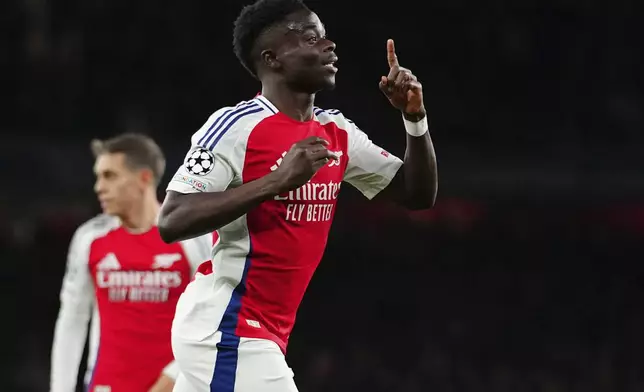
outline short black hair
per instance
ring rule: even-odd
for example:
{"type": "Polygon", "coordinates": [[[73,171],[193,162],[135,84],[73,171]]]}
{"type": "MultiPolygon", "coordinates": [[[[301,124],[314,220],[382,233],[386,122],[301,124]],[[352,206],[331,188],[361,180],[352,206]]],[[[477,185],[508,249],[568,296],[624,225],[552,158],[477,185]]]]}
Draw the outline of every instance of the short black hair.
{"type": "Polygon", "coordinates": [[[125,157],[125,162],[128,167],[132,169],[150,169],[155,179],[157,185],[164,174],[166,162],[165,157],[161,149],[155,141],[148,136],[137,133],[125,133],[106,140],[100,140],[96,139],[92,140],[90,147],[95,157],[105,154],[123,153],[125,157]]]}
{"type": "Polygon", "coordinates": [[[257,72],[252,54],[254,46],[258,38],[266,29],[279,22],[284,20],[288,15],[298,11],[310,11],[310,9],[304,4],[302,0],[259,0],[254,3],[246,6],[242,10],[234,23],[233,42],[234,52],[241,63],[253,76],[257,78],[257,72]]]}

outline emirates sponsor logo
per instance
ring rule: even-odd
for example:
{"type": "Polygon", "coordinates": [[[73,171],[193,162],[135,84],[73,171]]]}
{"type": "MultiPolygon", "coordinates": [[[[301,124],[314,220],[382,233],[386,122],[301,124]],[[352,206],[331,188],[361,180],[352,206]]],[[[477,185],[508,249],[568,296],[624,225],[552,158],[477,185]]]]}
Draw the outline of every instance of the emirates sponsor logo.
{"type": "Polygon", "coordinates": [[[157,270],[153,271],[102,271],[98,270],[96,276],[96,283],[99,288],[122,287],[145,287],[168,288],[175,288],[180,286],[182,282],[182,278],[179,271],[161,271],[157,270]]]}
{"type": "MultiPolygon", "coordinates": [[[[285,220],[295,222],[323,222],[332,220],[334,213],[334,207],[340,191],[341,183],[332,181],[326,182],[314,182],[311,180],[302,186],[296,189],[274,197],[275,201],[285,201],[290,202],[286,206],[285,220]]],[[[337,160],[330,160],[328,167],[340,166],[340,160],[343,154],[343,151],[336,151],[337,160]]],[[[270,171],[275,171],[281,164],[286,153],[285,151],[272,167],[270,167],[270,171]]]]}
{"type": "Polygon", "coordinates": [[[95,281],[98,290],[107,290],[108,299],[112,302],[165,302],[169,299],[170,290],[181,286],[183,279],[180,271],[171,271],[165,270],[181,259],[181,255],[177,253],[173,254],[163,254],[155,256],[152,266],[153,270],[138,271],[134,270],[122,270],[121,264],[114,253],[108,253],[102,260],[97,263],[95,281]]]}

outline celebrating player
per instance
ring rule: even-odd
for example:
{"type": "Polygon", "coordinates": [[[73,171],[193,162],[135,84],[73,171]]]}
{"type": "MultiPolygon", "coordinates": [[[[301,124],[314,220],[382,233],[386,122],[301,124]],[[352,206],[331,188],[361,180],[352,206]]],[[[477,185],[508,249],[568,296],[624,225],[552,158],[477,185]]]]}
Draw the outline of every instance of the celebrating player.
{"type": "Polygon", "coordinates": [[[196,270],[195,266],[210,258],[213,235],[206,235],[171,245],[162,242],[156,223],[160,206],[156,196],[157,185],[165,170],[165,160],[161,150],[151,138],[136,134],[125,134],[106,141],[95,141],[92,146],[96,159],[94,169],[96,176],[95,190],[104,213],[88,221],[77,229],[70,244],[66,271],[60,295],[61,306],[56,324],[51,359],[51,392],[75,392],[79,366],[85,344],[88,322],[93,312],[86,380],[88,392],[170,392],[179,371],[171,350],[170,329],[177,300],[196,270]]]}
{"type": "Polygon", "coordinates": [[[435,154],[428,130],[421,85],[410,71],[400,66],[391,39],[386,44],[389,73],[381,78],[379,86],[392,105],[401,112],[407,135],[407,146],[404,162],[375,145],[356,125],[338,110],[325,110],[313,106],[316,92],[334,87],[336,71],[335,44],[326,37],[325,29],[318,16],[298,0],[261,0],[243,9],[235,23],[234,48],[239,60],[262,84],[262,93],[251,100],[217,110],[194,135],[185,162],[170,183],[160,216],[159,227],[162,237],[169,242],[192,237],[217,229],[221,240],[214,248],[212,266],[202,269],[180,298],[173,324],[172,341],[175,357],[182,370],[175,388],[175,392],[275,392],[296,391],[293,375],[285,360],[286,347],[302,297],[323,254],[342,182],[346,181],[371,199],[386,188],[412,208],[428,208],[433,205],[437,191],[437,174],[435,154]]]}

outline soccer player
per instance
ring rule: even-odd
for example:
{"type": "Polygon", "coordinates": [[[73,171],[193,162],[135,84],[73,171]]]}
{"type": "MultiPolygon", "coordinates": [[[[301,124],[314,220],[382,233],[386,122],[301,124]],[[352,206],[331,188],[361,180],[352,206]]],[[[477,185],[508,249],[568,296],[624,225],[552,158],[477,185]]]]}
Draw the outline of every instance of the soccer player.
{"type": "Polygon", "coordinates": [[[194,135],[184,163],[170,182],[160,216],[159,227],[162,239],[171,242],[218,230],[220,239],[214,250],[210,267],[201,269],[179,300],[172,328],[173,351],[182,371],[175,386],[175,392],[277,392],[296,391],[293,375],[285,360],[287,344],[301,300],[324,251],[339,192],[343,181],[355,187],[369,199],[389,193],[413,209],[433,207],[437,191],[437,172],[435,154],[428,130],[421,85],[410,71],[400,66],[391,40],[387,41],[388,75],[381,78],[379,87],[393,106],[400,111],[407,139],[404,162],[377,146],[350,120],[338,110],[326,110],[313,106],[316,92],[334,87],[336,71],[335,44],[326,37],[325,29],[318,16],[299,0],[260,0],[241,11],[234,28],[234,49],[241,63],[261,82],[262,90],[254,99],[217,110],[194,135]]]}
{"type": "Polygon", "coordinates": [[[88,321],[92,315],[88,364],[85,380],[88,392],[170,392],[179,371],[171,350],[170,331],[177,300],[196,271],[196,266],[209,259],[214,237],[208,234],[170,245],[161,240],[156,223],[160,207],[156,194],[157,186],[165,168],[165,159],[159,147],[148,137],[137,134],[124,134],[105,141],[93,141],[92,148],[96,158],[94,169],[96,175],[95,190],[104,213],[81,225],[74,234],[70,245],[66,270],[60,295],[61,306],[55,328],[51,360],[50,392],[72,392],[76,390],[77,375],[87,336],[88,321]]]}

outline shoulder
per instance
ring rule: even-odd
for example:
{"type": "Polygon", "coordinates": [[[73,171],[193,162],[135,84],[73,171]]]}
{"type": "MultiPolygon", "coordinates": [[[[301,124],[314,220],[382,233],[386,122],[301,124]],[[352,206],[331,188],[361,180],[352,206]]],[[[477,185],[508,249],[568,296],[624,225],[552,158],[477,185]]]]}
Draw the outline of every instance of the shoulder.
{"type": "Polygon", "coordinates": [[[73,237],[72,242],[79,245],[83,244],[90,245],[93,241],[106,235],[110,232],[118,228],[120,225],[119,219],[113,216],[103,214],[99,214],[79,226],[76,230],[73,237]]]}
{"type": "Polygon", "coordinates": [[[333,123],[339,128],[344,130],[348,132],[353,132],[357,128],[354,122],[345,116],[340,110],[336,109],[325,109],[317,107],[314,107],[314,115],[322,125],[333,123]]]}
{"type": "Polygon", "coordinates": [[[223,107],[214,112],[200,129],[193,135],[191,140],[193,146],[197,146],[205,149],[212,150],[223,141],[233,142],[245,135],[247,136],[258,123],[276,113],[276,109],[264,97],[258,96],[251,100],[239,102],[237,105],[223,107]]]}

